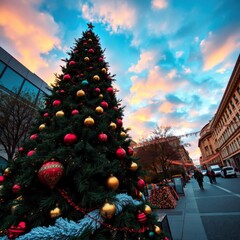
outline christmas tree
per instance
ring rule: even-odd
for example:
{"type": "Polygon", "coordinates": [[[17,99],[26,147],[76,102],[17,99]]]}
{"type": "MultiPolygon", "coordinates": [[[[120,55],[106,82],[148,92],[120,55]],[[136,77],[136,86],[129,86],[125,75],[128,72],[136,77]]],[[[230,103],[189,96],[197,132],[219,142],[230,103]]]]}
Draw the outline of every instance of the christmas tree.
{"type": "Polygon", "coordinates": [[[99,38],[93,31],[93,27],[90,23],[80,39],[76,40],[75,45],[68,54],[70,58],[62,60],[66,63],[62,68],[62,73],[56,76],[55,83],[52,87],[50,95],[46,97],[44,109],[40,110],[40,115],[36,120],[29,132],[29,138],[19,150],[16,157],[0,178],[1,190],[0,228],[2,235],[2,239],[88,239],[92,240],[99,239],[164,239],[163,234],[157,224],[156,217],[142,194],[145,183],[140,177],[142,173],[134,156],[131,146],[131,139],[128,133],[129,129],[123,128],[123,107],[121,107],[121,101],[116,98],[116,91],[113,87],[114,75],[110,74],[108,70],[109,66],[104,57],[104,51],[100,48],[99,38]]]}

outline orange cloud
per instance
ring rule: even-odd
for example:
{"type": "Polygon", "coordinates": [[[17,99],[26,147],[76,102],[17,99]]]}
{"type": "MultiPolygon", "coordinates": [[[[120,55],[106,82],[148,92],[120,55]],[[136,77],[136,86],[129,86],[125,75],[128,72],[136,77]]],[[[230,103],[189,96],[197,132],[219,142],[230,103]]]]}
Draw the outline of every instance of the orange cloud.
{"type": "Polygon", "coordinates": [[[151,5],[152,3],[152,8],[157,9],[163,9],[167,7],[168,5],[168,4],[167,0],[152,0],[151,5]]]}
{"type": "MultiPolygon", "coordinates": [[[[7,41],[0,44],[23,64],[33,72],[37,74],[40,73],[39,69],[45,69],[45,71],[51,71],[48,69],[52,68],[44,58],[42,58],[41,54],[46,54],[55,47],[59,47],[60,41],[56,36],[58,31],[58,27],[53,18],[49,15],[38,11],[37,8],[38,1],[11,0],[13,1],[2,1],[0,11],[0,24],[2,31],[1,33],[7,41]],[[10,44],[13,52],[11,52],[7,49],[10,44]]],[[[38,75],[45,80],[45,76],[42,74],[38,75]]]]}
{"type": "Polygon", "coordinates": [[[222,42],[220,44],[216,44],[217,39],[218,39],[222,36],[210,34],[208,38],[208,39],[201,41],[201,50],[203,55],[204,63],[204,70],[206,71],[211,69],[223,61],[224,59],[238,48],[239,48],[239,41],[240,35],[237,31],[236,33],[225,38],[226,39],[222,38],[222,42]]]}

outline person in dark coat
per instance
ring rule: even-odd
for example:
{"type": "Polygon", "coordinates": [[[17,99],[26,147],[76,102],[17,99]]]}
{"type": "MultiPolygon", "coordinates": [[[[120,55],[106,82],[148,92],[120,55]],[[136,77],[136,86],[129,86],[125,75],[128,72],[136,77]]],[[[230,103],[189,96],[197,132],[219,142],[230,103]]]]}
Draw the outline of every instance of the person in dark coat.
{"type": "Polygon", "coordinates": [[[204,177],[202,173],[197,169],[196,169],[194,173],[194,178],[196,179],[201,190],[204,190],[203,185],[203,177],[204,177]]]}
{"type": "Polygon", "coordinates": [[[207,175],[211,184],[215,181],[213,181],[212,171],[208,169],[207,168],[206,177],[207,175]]]}
{"type": "Polygon", "coordinates": [[[216,180],[216,175],[214,171],[212,169],[211,171],[211,175],[213,183],[217,183],[216,180]]]}

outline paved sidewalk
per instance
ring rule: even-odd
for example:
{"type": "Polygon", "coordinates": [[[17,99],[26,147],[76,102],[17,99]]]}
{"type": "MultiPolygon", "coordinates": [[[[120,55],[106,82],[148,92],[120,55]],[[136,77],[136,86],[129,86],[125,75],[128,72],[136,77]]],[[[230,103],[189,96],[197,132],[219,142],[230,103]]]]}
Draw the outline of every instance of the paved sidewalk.
{"type": "Polygon", "coordinates": [[[186,184],[184,189],[185,195],[180,195],[180,199],[177,201],[177,205],[175,209],[161,209],[153,210],[156,214],[160,215],[164,213],[168,215],[167,216],[173,240],[207,240],[207,238],[201,219],[193,191],[193,180],[186,184]]]}

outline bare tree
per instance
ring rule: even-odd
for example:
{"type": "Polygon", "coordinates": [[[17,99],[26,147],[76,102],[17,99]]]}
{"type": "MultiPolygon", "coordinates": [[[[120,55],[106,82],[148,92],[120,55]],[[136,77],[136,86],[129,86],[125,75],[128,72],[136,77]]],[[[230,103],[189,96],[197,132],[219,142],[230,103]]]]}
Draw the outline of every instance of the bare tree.
{"type": "Polygon", "coordinates": [[[180,140],[177,136],[172,136],[171,131],[171,127],[163,127],[165,126],[158,127],[158,126],[154,129],[152,137],[146,139],[142,142],[141,146],[136,149],[136,153],[140,158],[141,164],[145,170],[154,172],[157,177],[162,171],[164,178],[169,177],[169,172],[171,164],[171,160],[177,160],[181,159],[178,150],[179,145],[180,147],[180,140]]]}
{"type": "MultiPolygon", "coordinates": [[[[7,155],[7,160],[12,159],[16,150],[26,138],[28,130],[37,112],[36,108],[28,101],[27,101],[22,98],[16,96],[10,95],[0,92],[0,141],[1,151],[5,151],[7,155]]],[[[30,100],[31,96],[26,93],[25,94],[24,98],[30,100]]]]}

